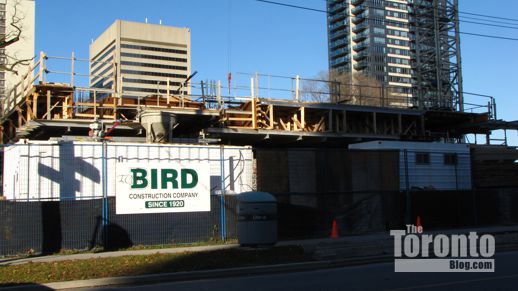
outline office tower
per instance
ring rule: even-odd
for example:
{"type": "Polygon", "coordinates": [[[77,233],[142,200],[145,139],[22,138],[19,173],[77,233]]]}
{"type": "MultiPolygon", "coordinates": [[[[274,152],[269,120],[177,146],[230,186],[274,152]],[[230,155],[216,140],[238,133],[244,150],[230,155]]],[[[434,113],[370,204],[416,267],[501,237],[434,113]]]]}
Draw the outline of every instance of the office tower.
{"type": "Polygon", "coordinates": [[[358,79],[367,77],[373,81],[369,84],[378,84],[384,88],[379,95],[386,100],[382,105],[405,107],[416,107],[426,109],[462,110],[462,77],[460,65],[460,43],[458,31],[458,0],[327,0],[328,24],[329,64],[330,71],[350,76],[351,85],[358,84],[358,79]]]}
{"type": "Polygon", "coordinates": [[[14,42],[0,49],[0,63],[3,68],[0,68],[0,98],[3,98],[14,86],[20,82],[22,77],[26,75],[34,58],[35,42],[35,4],[34,0],[0,0],[0,38],[8,42],[17,38],[14,42]]]}
{"type": "MultiPolygon", "coordinates": [[[[190,74],[190,29],[144,23],[140,23],[117,20],[90,45],[90,87],[111,89],[121,93],[122,97],[141,97],[166,93],[168,89],[172,92],[177,91],[190,74]]],[[[185,94],[190,94],[190,85],[182,88],[185,94]]]]}

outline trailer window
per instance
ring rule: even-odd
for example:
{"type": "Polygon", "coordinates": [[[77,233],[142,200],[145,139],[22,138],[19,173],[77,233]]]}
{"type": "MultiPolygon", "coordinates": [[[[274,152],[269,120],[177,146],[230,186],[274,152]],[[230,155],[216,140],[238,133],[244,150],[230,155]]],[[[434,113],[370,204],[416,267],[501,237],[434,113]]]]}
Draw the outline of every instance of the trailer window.
{"type": "Polygon", "coordinates": [[[455,153],[447,153],[445,154],[444,155],[444,165],[457,165],[458,159],[457,154],[455,153]]]}
{"type": "Polygon", "coordinates": [[[415,154],[415,162],[416,164],[425,165],[430,164],[430,157],[429,153],[425,153],[419,152],[415,154]]]}

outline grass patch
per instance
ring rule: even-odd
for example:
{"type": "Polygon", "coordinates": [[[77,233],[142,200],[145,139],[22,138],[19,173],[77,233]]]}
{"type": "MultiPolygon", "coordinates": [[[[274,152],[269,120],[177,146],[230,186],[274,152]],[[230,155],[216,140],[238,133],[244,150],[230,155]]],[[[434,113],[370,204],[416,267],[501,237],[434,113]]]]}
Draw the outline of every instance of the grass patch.
{"type": "Polygon", "coordinates": [[[92,279],[96,278],[164,273],[186,271],[206,270],[220,268],[242,267],[308,261],[312,260],[311,255],[305,253],[301,247],[276,247],[269,249],[230,249],[202,252],[174,254],[157,254],[142,256],[128,256],[44,263],[30,263],[12,266],[0,266],[0,286],[4,285],[30,283],[44,283],[62,281],[92,279]]]}

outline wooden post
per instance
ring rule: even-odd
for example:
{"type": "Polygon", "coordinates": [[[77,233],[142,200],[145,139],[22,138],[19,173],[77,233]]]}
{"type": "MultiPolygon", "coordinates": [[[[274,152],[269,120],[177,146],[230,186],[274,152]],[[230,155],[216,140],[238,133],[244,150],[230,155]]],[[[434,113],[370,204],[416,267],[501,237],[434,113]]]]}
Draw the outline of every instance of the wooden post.
{"type": "Polygon", "coordinates": [[[68,105],[70,97],[71,96],[67,96],[64,99],[63,103],[62,101],[62,117],[63,119],[67,119],[69,118],[68,113],[68,105]]]}
{"type": "Polygon", "coordinates": [[[38,119],[38,101],[39,93],[34,93],[33,96],[33,114],[35,119],[38,119]]]}
{"type": "Polygon", "coordinates": [[[305,107],[301,107],[300,109],[301,113],[301,123],[302,129],[304,132],[305,126],[306,128],[305,119],[305,107]]]}
{"type": "Polygon", "coordinates": [[[26,120],[29,121],[32,119],[32,110],[31,101],[27,95],[25,103],[27,111],[26,109],[26,120]]]}
{"type": "Polygon", "coordinates": [[[51,118],[51,94],[50,90],[47,90],[47,112],[46,116],[47,120],[50,120],[51,118]]]}
{"type": "Polygon", "coordinates": [[[44,65],[44,61],[45,55],[41,50],[40,52],[39,69],[39,83],[42,83],[43,81],[43,75],[45,71],[44,65]]]}
{"type": "Polygon", "coordinates": [[[272,129],[274,128],[274,106],[272,105],[268,105],[269,107],[269,112],[270,124],[269,128],[272,129]]]}

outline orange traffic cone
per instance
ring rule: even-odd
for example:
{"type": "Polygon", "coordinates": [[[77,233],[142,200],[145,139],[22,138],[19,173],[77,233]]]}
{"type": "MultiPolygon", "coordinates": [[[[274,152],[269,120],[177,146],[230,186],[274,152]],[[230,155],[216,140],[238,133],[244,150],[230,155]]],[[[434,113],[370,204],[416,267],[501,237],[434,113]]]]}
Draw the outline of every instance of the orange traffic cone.
{"type": "Polygon", "coordinates": [[[420,216],[417,216],[417,218],[416,227],[422,226],[421,225],[421,223],[420,216]]]}
{"type": "Polygon", "coordinates": [[[333,219],[332,226],[332,228],[330,238],[338,238],[339,236],[337,226],[336,219],[333,219]]]}

